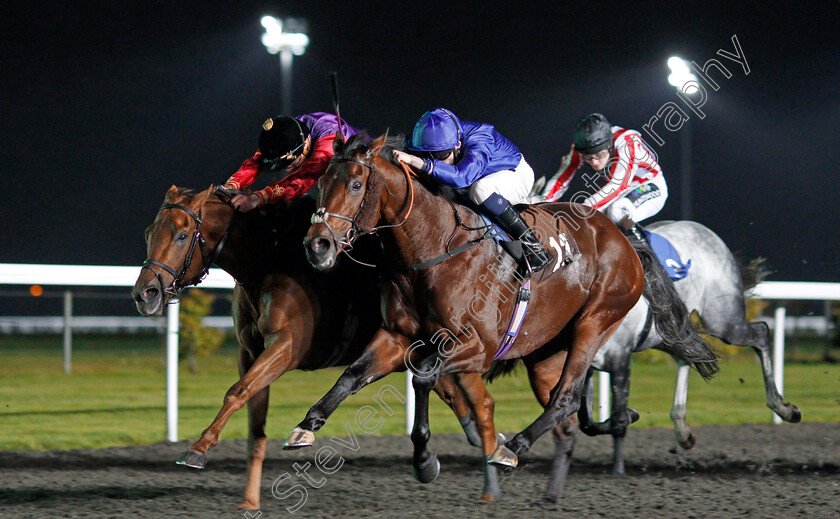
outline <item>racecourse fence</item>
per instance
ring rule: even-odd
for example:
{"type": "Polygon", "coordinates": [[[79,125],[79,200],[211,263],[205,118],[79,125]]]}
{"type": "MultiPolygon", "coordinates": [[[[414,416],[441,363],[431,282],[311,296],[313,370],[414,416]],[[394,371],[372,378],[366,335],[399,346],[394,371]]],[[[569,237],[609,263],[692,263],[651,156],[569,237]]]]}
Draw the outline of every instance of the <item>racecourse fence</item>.
{"type": "MultiPolygon", "coordinates": [[[[21,333],[48,328],[61,331],[63,335],[64,372],[71,373],[72,331],[89,331],[103,328],[132,330],[151,329],[166,333],[167,378],[166,383],[167,405],[167,437],[170,442],[178,441],[177,416],[179,303],[169,304],[166,317],[156,318],[132,317],[73,316],[73,287],[133,287],[140,271],[140,267],[75,265],[0,264],[0,285],[31,285],[63,287],[63,317],[0,317],[0,333],[21,333]]],[[[785,301],[794,300],[840,301],[840,283],[806,282],[762,282],[752,290],[750,298],[785,301]]],[[[786,327],[791,324],[801,329],[807,328],[825,332],[830,328],[825,318],[803,317],[787,318],[785,306],[776,306],[773,319],[765,319],[774,331],[774,375],[778,391],[783,394],[784,340],[786,327]]],[[[201,288],[232,289],[235,284],[233,278],[220,269],[213,268],[201,284],[201,288]]],[[[599,415],[601,419],[609,416],[609,375],[602,372],[599,376],[599,415]]],[[[411,431],[414,411],[414,401],[410,370],[406,377],[407,432],[411,431]]],[[[205,320],[206,325],[225,328],[233,326],[230,317],[210,317],[205,320]]],[[[782,423],[779,418],[773,414],[775,423],[782,423]]]]}

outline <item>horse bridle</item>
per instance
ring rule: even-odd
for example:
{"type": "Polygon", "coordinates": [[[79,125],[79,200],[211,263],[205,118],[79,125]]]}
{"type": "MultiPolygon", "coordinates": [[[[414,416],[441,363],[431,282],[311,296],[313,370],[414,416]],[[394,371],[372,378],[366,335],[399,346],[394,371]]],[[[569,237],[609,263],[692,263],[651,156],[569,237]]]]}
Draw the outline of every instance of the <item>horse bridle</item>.
{"type": "MultiPolygon", "coordinates": [[[[353,250],[353,242],[360,237],[369,234],[375,234],[382,229],[400,227],[406,222],[413,206],[414,197],[409,170],[405,164],[400,162],[405,174],[411,198],[409,207],[402,221],[398,224],[393,224],[378,226],[366,231],[359,228],[356,222],[365,204],[363,199],[355,215],[351,217],[336,213],[327,212],[325,207],[319,207],[310,219],[311,224],[322,223],[327,227],[338,252],[343,252],[356,262],[364,265],[371,266],[354,259],[348,253],[353,250]],[[351,226],[342,238],[338,238],[335,232],[327,220],[330,216],[350,222],[351,226]]],[[[367,167],[372,174],[374,170],[373,164],[349,157],[332,158],[331,163],[344,163],[351,162],[367,167]]]]}
{"type": "Polygon", "coordinates": [[[206,277],[212,264],[218,256],[229,234],[229,227],[213,252],[208,256],[206,242],[200,231],[202,221],[201,210],[197,214],[183,204],[167,203],[162,205],[160,210],[169,209],[180,209],[187,213],[195,222],[195,228],[182,265],[179,271],[161,262],[148,258],[143,262],[141,268],[147,268],[154,273],[160,285],[161,291],[171,296],[170,302],[176,301],[181,290],[187,287],[197,285],[206,277]],[[196,250],[196,245],[198,245],[202,255],[203,263],[201,274],[191,281],[184,283],[184,278],[189,270],[196,250]],[[161,273],[155,270],[153,266],[161,268],[173,276],[173,282],[166,288],[161,273]]]}

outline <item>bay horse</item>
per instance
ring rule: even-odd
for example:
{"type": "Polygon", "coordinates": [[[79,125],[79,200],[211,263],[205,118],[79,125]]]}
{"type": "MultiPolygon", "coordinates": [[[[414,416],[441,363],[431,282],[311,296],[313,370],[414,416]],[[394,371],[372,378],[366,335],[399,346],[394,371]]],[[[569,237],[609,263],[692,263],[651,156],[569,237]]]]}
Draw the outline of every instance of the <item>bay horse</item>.
{"type": "MultiPolygon", "coordinates": [[[[260,483],[266,444],[265,428],[270,384],[286,372],[294,369],[313,370],[350,364],[358,359],[383,320],[379,311],[378,273],[351,263],[334,273],[320,273],[311,268],[298,245],[306,230],[315,204],[308,198],[268,206],[245,213],[237,213],[229,204],[230,193],[213,187],[198,193],[173,186],[167,192],[153,223],[144,231],[148,254],[132,292],[138,312],[145,316],[161,316],[167,304],[183,288],[200,283],[212,263],[217,265],[236,279],[233,295],[233,314],[236,337],[239,343],[239,379],[225,394],[223,406],[211,424],[177,463],[201,469],[206,465],[206,452],[218,443],[220,433],[232,414],[247,403],[249,425],[247,482],[241,507],[258,510],[260,503],[260,483]]],[[[451,378],[441,380],[435,390],[456,413],[472,444],[479,445],[480,440],[470,416],[471,407],[451,378]]],[[[368,243],[369,256],[375,256],[380,246],[374,239],[368,243]]],[[[359,243],[356,254],[364,250],[366,244],[359,243]]]]}
{"type": "MultiPolygon", "coordinates": [[[[309,412],[288,438],[291,446],[300,438],[311,444],[314,434],[345,398],[421,355],[422,361],[413,365],[416,400],[414,428],[410,437],[414,444],[413,469],[420,482],[433,481],[441,468],[436,456],[429,452],[428,394],[441,374],[485,373],[490,368],[508,328],[507,322],[516,302],[509,288],[517,283],[515,262],[491,240],[480,240],[483,224],[478,215],[440,195],[436,184],[419,179],[394,160],[391,150],[404,148],[404,137],[388,137],[387,133],[367,144],[336,139],[333,163],[322,178],[317,211],[304,243],[309,260],[318,270],[334,269],[339,253],[346,250],[360,234],[377,233],[384,245],[387,270],[382,289],[385,321],[361,358],[349,366],[331,389],[309,412]]],[[[595,355],[643,293],[646,277],[637,253],[618,228],[603,215],[574,204],[543,204],[529,207],[522,214],[554,256],[547,268],[530,279],[530,308],[520,328],[519,337],[499,359],[524,359],[532,386],[545,411],[523,431],[491,451],[495,432],[491,423],[482,427],[483,443],[490,463],[513,467],[538,437],[553,428],[559,436],[567,432],[556,428],[579,409],[587,371],[595,355]],[[561,265],[562,252],[556,243],[572,238],[582,253],[573,262],[561,265]]],[[[684,358],[706,378],[716,372],[716,357],[701,340],[684,358]]],[[[686,330],[686,323],[671,322],[667,311],[660,315],[664,329],[686,330]]]]}

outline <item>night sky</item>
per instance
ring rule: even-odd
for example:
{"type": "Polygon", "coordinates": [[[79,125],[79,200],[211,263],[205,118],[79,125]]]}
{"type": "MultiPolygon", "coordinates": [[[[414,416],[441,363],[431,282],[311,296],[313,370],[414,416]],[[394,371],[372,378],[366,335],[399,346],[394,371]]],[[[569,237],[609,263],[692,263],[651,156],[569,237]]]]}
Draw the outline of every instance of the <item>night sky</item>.
{"type": "MultiPolygon", "coordinates": [[[[518,145],[539,176],[552,174],[569,146],[573,125],[580,116],[598,110],[614,124],[640,130],[666,102],[675,102],[691,116],[694,219],[710,227],[744,258],[766,256],[777,280],[840,281],[838,139],[840,127],[840,3],[713,2],[716,6],[643,2],[597,6],[588,2],[507,3],[505,8],[486,2],[351,2],[5,2],[2,8],[2,140],[0,164],[5,192],[0,230],[0,263],[139,265],[145,257],[143,230],[152,220],[170,184],[201,189],[225,181],[254,150],[262,120],[281,111],[279,61],[260,44],[262,14],[307,18],[311,42],[305,55],[294,59],[292,110],[295,114],[331,110],[328,71],[339,73],[342,117],[373,135],[409,131],[422,112],[443,105],[465,120],[491,123],[518,145]],[[676,54],[702,64],[715,57],[733,73],[728,80],[713,70],[721,89],[709,92],[702,120],[684,107],[667,81],[667,57],[676,54]],[[734,52],[732,36],[736,34],[751,73],[716,52],[734,52]]],[[[664,145],[655,147],[671,191],[667,206],[655,219],[677,219],[680,214],[680,141],[686,133],[660,129],[664,145]]]]}

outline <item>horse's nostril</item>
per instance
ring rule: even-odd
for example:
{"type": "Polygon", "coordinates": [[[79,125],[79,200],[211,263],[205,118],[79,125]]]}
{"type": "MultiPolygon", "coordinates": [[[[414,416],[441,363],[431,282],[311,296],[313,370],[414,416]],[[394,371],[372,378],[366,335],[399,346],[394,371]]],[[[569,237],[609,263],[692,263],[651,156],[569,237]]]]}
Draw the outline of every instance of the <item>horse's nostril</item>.
{"type": "Polygon", "coordinates": [[[148,288],[142,292],[142,300],[145,302],[149,302],[154,300],[159,297],[159,290],[156,288],[148,288]]]}
{"type": "Polygon", "coordinates": [[[311,245],[312,251],[318,254],[322,254],[328,251],[330,247],[330,240],[326,238],[322,237],[318,237],[311,241],[311,245]]]}

